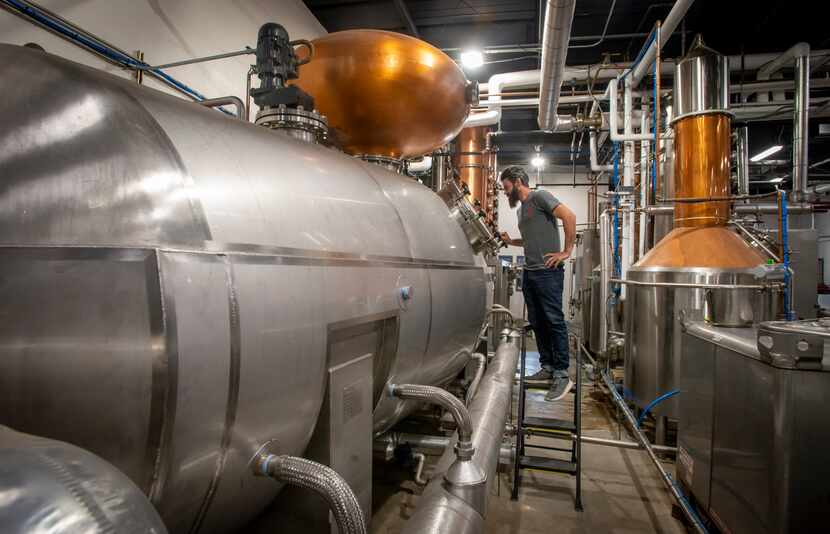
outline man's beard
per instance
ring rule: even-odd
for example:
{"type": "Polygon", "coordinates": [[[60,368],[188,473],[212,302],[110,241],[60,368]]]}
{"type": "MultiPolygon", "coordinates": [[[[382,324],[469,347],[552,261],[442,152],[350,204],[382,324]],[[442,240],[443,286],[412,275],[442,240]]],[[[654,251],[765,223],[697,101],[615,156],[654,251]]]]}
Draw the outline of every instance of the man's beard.
{"type": "Polygon", "coordinates": [[[508,200],[510,208],[515,208],[518,204],[519,203],[519,199],[518,188],[514,187],[508,196],[508,200]]]}

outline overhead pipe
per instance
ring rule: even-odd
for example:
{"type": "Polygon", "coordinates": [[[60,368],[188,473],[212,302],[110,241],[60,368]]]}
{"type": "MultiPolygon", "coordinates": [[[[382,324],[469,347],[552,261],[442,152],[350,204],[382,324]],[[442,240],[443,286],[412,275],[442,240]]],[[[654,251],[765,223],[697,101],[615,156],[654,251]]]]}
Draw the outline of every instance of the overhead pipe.
{"type": "Polygon", "coordinates": [[[791,63],[795,63],[795,83],[793,109],[792,189],[794,200],[798,200],[808,194],[808,153],[809,131],[808,127],[809,111],[810,67],[810,45],[804,42],[796,44],[772,61],[762,67],[758,73],[758,78],[764,80],[768,79],[775,73],[791,63]]]}
{"type": "Polygon", "coordinates": [[[484,532],[487,500],[496,474],[504,432],[510,408],[515,371],[518,363],[520,334],[514,330],[505,332],[470,407],[469,412],[476,430],[472,443],[477,452],[468,464],[481,470],[486,476],[485,484],[475,487],[474,491],[462,492],[450,472],[454,464],[453,451],[448,448],[437,464],[434,473],[446,472],[444,477],[433,477],[420,499],[414,514],[404,525],[402,534],[479,534],[484,532]]]}
{"type": "Polygon", "coordinates": [[[640,60],[633,69],[627,78],[630,78],[632,86],[637,86],[649,71],[652,64],[655,60],[658,46],[662,49],[670,38],[692,4],[694,0],[677,0],[661,26],[660,38],[652,41],[643,54],[640,60]]]}
{"type": "Polygon", "coordinates": [[[574,0],[548,0],[546,10],[542,43],[540,93],[540,101],[538,117],[539,129],[555,131],[560,120],[557,115],[557,107],[563,81],[563,77],[576,1],[574,0]]]}
{"type": "Polygon", "coordinates": [[[281,482],[311,490],[326,501],[335,520],[340,534],[367,534],[367,529],[362,510],[354,493],[344,479],[335,471],[329,467],[300,457],[262,453],[258,453],[250,464],[255,475],[269,477],[281,482]]]}

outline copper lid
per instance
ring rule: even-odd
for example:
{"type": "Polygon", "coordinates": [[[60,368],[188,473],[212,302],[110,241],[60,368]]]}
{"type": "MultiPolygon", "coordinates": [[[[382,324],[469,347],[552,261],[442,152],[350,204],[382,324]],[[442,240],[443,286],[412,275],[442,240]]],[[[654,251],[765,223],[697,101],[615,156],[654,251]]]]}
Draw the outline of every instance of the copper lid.
{"type": "Polygon", "coordinates": [[[691,227],[677,228],[668,234],[638,262],[632,268],[632,269],[654,267],[748,269],[765,264],[765,257],[751,247],[735,232],[723,226],[711,226],[709,227],[691,227]]]}

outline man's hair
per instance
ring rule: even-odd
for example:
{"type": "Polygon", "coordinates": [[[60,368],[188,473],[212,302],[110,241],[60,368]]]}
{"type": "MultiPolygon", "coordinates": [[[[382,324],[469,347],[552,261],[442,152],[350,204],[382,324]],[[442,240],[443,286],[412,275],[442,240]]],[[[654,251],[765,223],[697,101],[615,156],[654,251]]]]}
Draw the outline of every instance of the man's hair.
{"type": "Polygon", "coordinates": [[[529,179],[527,173],[522,167],[516,166],[510,166],[503,170],[500,176],[500,181],[508,180],[515,185],[519,182],[529,187],[529,179]]]}

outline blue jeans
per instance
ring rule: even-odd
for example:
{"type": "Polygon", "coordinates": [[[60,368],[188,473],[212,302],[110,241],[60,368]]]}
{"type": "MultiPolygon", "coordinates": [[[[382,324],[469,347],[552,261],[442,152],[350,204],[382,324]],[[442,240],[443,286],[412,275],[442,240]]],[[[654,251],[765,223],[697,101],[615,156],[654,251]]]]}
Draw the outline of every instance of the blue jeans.
{"type": "Polygon", "coordinates": [[[564,266],[553,269],[529,270],[523,270],[523,293],[527,308],[529,322],[535,334],[542,367],[554,371],[564,371],[568,369],[569,363],[569,350],[568,335],[562,307],[564,276],[564,266]]]}

